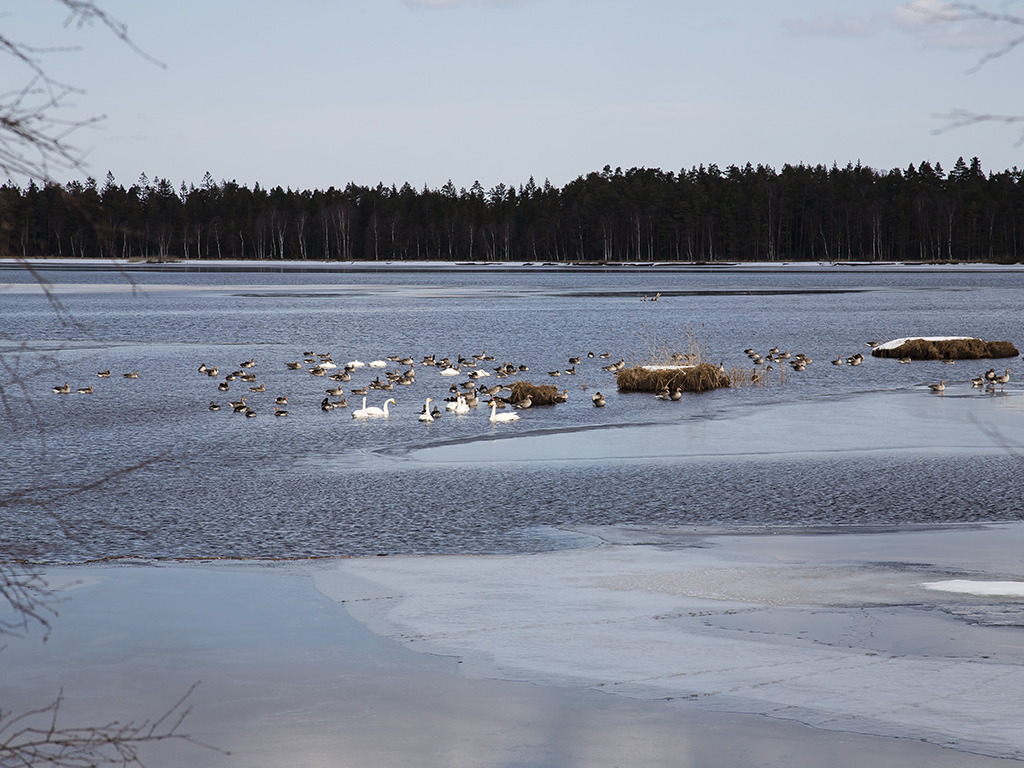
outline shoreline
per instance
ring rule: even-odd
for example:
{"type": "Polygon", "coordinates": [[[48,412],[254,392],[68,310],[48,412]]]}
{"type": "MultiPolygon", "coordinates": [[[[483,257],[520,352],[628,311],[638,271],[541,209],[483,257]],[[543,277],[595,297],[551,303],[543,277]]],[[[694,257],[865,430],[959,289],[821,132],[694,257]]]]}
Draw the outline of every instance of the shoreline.
{"type": "Polygon", "coordinates": [[[483,273],[506,272],[635,272],[639,273],[714,272],[796,273],[821,271],[862,273],[883,272],[1024,272],[1024,264],[996,262],[861,262],[839,261],[669,262],[661,261],[581,262],[393,261],[288,260],[183,260],[36,258],[0,258],[0,270],[24,270],[28,264],[33,270],[137,272],[215,272],[288,273],[459,272],[483,273]]]}

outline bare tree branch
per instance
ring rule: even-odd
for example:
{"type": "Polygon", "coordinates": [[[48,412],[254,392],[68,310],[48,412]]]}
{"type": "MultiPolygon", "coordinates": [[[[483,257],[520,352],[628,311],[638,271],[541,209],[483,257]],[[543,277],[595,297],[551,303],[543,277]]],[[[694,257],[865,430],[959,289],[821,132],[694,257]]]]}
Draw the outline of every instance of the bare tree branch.
{"type": "MultiPolygon", "coordinates": [[[[70,95],[84,91],[50,77],[43,64],[43,55],[66,49],[54,48],[41,48],[13,40],[8,35],[0,34],[0,53],[11,57],[28,72],[24,87],[0,93],[0,174],[49,180],[56,169],[76,169],[82,166],[81,152],[68,142],[69,134],[102,120],[102,116],[76,120],[62,119],[56,114],[70,95]]],[[[148,55],[131,41],[126,25],[96,5],[95,0],[55,0],[70,12],[64,25],[81,27],[94,22],[102,24],[137,54],[160,67],[166,66],[148,55]]]]}
{"type": "Polygon", "coordinates": [[[144,766],[138,750],[144,744],[174,739],[214,750],[226,755],[230,753],[200,742],[177,731],[192,709],[184,704],[200,683],[197,682],[171,707],[154,721],[120,723],[115,721],[100,726],[84,727],[62,727],[58,720],[63,691],[47,706],[17,715],[0,710],[0,768],[22,768],[44,766],[56,768],[96,768],[103,765],[144,766]]]}

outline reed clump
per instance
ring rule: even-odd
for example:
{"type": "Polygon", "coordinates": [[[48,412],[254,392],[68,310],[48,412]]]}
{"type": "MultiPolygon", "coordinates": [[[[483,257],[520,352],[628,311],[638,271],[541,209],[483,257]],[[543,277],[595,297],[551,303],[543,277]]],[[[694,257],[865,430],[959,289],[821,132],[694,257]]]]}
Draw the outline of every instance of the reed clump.
{"type": "Polygon", "coordinates": [[[731,379],[720,367],[706,363],[700,363],[692,366],[650,369],[641,365],[623,369],[615,374],[619,391],[628,392],[659,392],[667,388],[672,390],[677,388],[685,392],[694,392],[698,393],[731,386],[731,379]]]}
{"type": "Polygon", "coordinates": [[[884,358],[908,358],[914,360],[944,360],[994,359],[1014,357],[1020,354],[1012,343],[1005,341],[986,342],[978,338],[951,339],[934,341],[918,338],[908,340],[897,348],[872,350],[872,356],[884,358]]]}
{"type": "Polygon", "coordinates": [[[529,396],[534,406],[554,405],[561,401],[561,394],[557,387],[550,385],[535,385],[529,382],[520,380],[515,382],[511,387],[512,397],[512,402],[520,402],[529,396]]]}

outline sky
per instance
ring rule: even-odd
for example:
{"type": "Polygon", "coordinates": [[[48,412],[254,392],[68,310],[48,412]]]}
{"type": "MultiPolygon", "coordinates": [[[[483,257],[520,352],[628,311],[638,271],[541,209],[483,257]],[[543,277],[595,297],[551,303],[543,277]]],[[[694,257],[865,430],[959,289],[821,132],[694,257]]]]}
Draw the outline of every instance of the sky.
{"type": "MultiPolygon", "coordinates": [[[[982,56],[1003,46],[1016,30],[988,22],[952,24],[935,21],[939,0],[917,0],[916,8],[891,0],[717,0],[176,0],[164,3],[98,0],[100,6],[126,25],[139,54],[100,25],[65,25],[67,11],[55,0],[0,0],[0,28],[8,38],[36,47],[48,74],[81,90],[64,100],[59,117],[72,121],[102,116],[103,120],[74,132],[68,140],[84,152],[85,170],[53,173],[58,181],[112,173],[125,186],[144,174],[197,185],[207,171],[217,180],[305,189],[409,182],[413,187],[523,185],[530,177],[559,186],[606,165],[680,170],[702,165],[858,163],[886,170],[928,160],[949,169],[959,156],[980,158],[985,171],[1024,166],[1023,125],[979,125],[935,133],[949,122],[938,117],[955,109],[998,114],[1024,114],[1019,78],[1024,48],[975,68],[982,56]]],[[[0,75],[8,88],[22,88],[28,73],[9,58],[0,61],[0,75]]],[[[1005,0],[990,0],[992,8],[1005,10],[1005,0]]]]}

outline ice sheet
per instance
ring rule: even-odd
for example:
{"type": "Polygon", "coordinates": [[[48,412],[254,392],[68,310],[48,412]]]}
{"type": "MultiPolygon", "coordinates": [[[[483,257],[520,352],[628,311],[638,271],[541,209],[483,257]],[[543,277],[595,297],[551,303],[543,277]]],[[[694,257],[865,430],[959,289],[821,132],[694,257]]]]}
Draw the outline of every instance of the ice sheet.
{"type": "MultiPolygon", "coordinates": [[[[349,574],[373,584],[346,606],[373,629],[418,650],[461,656],[466,670],[476,675],[584,687],[645,699],[690,700],[703,709],[758,713],[832,729],[921,739],[995,756],[1024,758],[1024,707],[1018,694],[1024,684],[1024,602],[1013,596],[952,596],[922,585],[985,568],[984,562],[948,562],[948,551],[958,543],[972,553],[971,535],[991,536],[991,530],[969,529],[927,534],[931,545],[914,542],[915,534],[877,534],[878,539],[900,538],[926,556],[930,545],[935,560],[876,559],[877,547],[858,553],[864,537],[853,537],[845,549],[842,536],[779,537],[779,556],[772,555],[772,536],[688,538],[686,547],[615,546],[523,556],[364,559],[343,562],[334,578],[328,571],[316,575],[318,588],[331,597],[349,574]],[[829,541],[816,558],[817,540],[829,541]]],[[[1002,526],[998,533],[1017,547],[1024,541],[1024,526],[1002,526]]]]}

